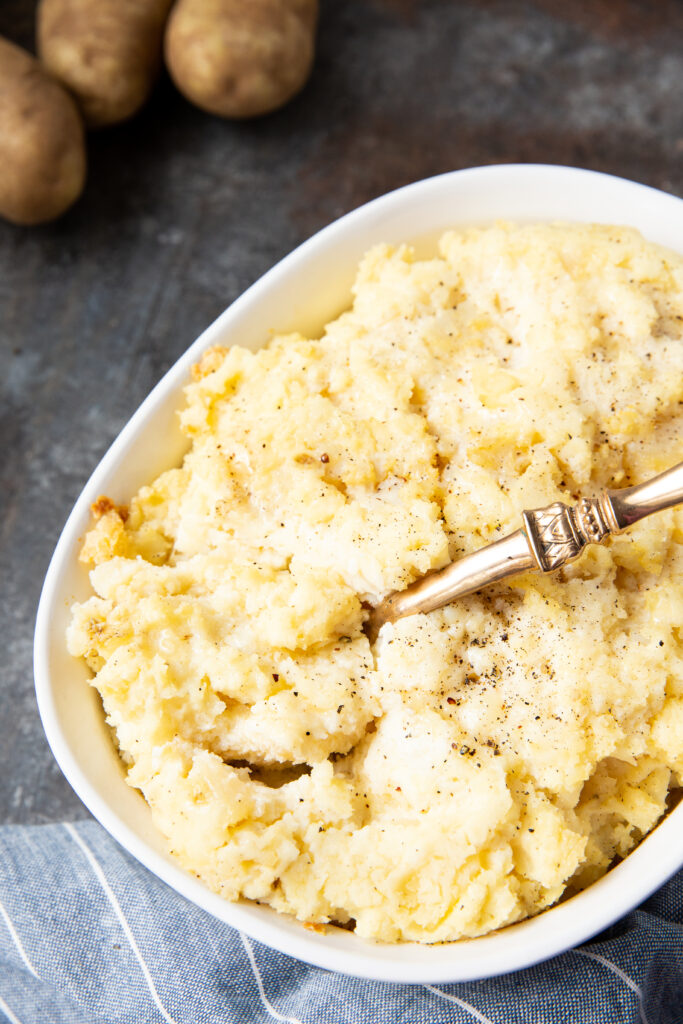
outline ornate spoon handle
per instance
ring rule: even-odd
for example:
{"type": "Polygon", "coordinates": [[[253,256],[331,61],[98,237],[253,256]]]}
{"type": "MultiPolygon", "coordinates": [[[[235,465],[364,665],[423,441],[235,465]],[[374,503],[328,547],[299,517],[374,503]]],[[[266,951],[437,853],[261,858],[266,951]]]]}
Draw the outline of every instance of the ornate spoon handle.
{"type": "Polygon", "coordinates": [[[416,581],[403,591],[392,594],[371,611],[366,627],[369,637],[374,638],[383,624],[411,614],[430,611],[500,580],[531,570],[551,572],[578,557],[587,544],[599,543],[612,534],[620,533],[646,516],[683,503],[683,461],[643,484],[619,490],[606,490],[597,498],[583,498],[573,507],[558,501],[544,508],[523,511],[523,528],[502,539],[468,555],[416,581]]]}
{"type": "Polygon", "coordinates": [[[540,571],[549,572],[578,557],[587,543],[601,543],[609,535],[622,532],[645,517],[683,502],[683,463],[679,463],[651,480],[629,488],[604,491],[598,498],[590,499],[583,498],[573,508],[558,501],[546,508],[523,511],[524,529],[537,564],[540,571]]]}

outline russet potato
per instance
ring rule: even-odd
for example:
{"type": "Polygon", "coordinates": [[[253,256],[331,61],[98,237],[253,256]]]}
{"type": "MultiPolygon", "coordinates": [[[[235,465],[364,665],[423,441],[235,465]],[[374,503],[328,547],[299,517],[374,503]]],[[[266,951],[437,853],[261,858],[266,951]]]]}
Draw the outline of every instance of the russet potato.
{"type": "Polygon", "coordinates": [[[209,112],[226,118],[246,118],[266,114],[284,105],[303,87],[310,73],[314,57],[314,41],[317,18],[317,0],[212,0],[178,0],[169,16],[164,43],[166,64],[177,87],[192,103],[209,112]]]}
{"type": "Polygon", "coordinates": [[[86,175],[86,158],[83,123],[74,101],[62,87],[48,75],[38,62],[26,51],[5,39],[0,38],[0,216],[17,224],[33,225],[54,219],[72,205],[82,192],[86,175]]]}
{"type": "Polygon", "coordinates": [[[160,68],[163,29],[172,0],[41,0],[37,12],[37,45],[40,58],[50,72],[73,93],[89,126],[98,127],[123,121],[135,114],[148,98],[160,68]]]}

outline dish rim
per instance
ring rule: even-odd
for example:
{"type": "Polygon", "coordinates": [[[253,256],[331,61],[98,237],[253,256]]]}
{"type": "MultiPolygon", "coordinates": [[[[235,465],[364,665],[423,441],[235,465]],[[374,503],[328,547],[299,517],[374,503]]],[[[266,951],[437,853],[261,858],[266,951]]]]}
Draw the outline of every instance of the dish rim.
{"type": "MultiPolygon", "coordinates": [[[[336,928],[324,934],[309,932],[295,920],[249,902],[229,903],[165,857],[136,832],[98,792],[92,778],[82,768],[60,724],[55,697],[60,681],[51,677],[50,660],[54,638],[51,624],[55,608],[67,598],[61,586],[86,521],[90,504],[106,488],[105,481],[115,473],[135,436],[143,436],[146,422],[183,383],[201,351],[220,340],[268,292],[299,271],[316,252],[382,224],[394,212],[432,201],[451,186],[466,194],[473,181],[492,187],[508,179],[509,187],[540,188],[552,180],[552,191],[568,185],[623,193],[625,214],[631,199],[640,213],[621,222],[638,227],[650,208],[667,210],[683,229],[683,199],[619,177],[577,168],[540,164],[502,164],[452,171],[409,184],[375,199],[335,220],[298,246],[249,287],[210,324],[168,370],[119,433],[87,481],[61,533],[45,577],[37,613],[34,644],[34,673],[39,711],[48,742],[64,775],[89,811],[120,844],[153,873],[194,904],[265,945],[319,967],[379,981],[425,984],[477,980],[532,966],[591,938],[647,898],[683,865],[683,804],[672,810],[624,861],[582,892],[534,917],[479,938],[429,946],[415,943],[386,944],[370,942],[336,928]]],[[[528,220],[566,219],[531,216],[528,220]]]]}

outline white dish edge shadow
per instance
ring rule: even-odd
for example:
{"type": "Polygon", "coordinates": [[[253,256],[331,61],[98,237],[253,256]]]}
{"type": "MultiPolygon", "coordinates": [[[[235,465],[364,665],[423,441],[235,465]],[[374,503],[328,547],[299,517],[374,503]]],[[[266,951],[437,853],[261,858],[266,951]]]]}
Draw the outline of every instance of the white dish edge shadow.
{"type": "Polygon", "coordinates": [[[34,647],[34,668],[39,711],[49,743],[60,768],[86,807],[114,838],[152,872],[199,907],[260,942],[311,964],[359,977],[401,983],[444,983],[479,979],[531,966],[591,938],[644,900],[683,865],[683,802],[621,863],[582,893],[535,917],[480,938],[439,945],[372,943],[336,927],[323,934],[308,931],[298,921],[247,901],[234,904],[221,899],[171,859],[142,796],[127,785],[86,668],[67,654],[64,637],[70,605],[90,592],[85,570],[76,562],[79,546],[90,519],[90,504],[103,492],[122,502],[164,469],[179,462],[184,446],[174,415],[191,366],[209,344],[237,343],[256,349],[275,331],[316,331],[347,304],[354,268],[364,251],[376,241],[398,242],[435,237],[448,227],[497,220],[570,220],[632,225],[652,240],[680,251],[683,237],[683,201],[654,189],[604,174],[560,166],[510,164],[455,171],[408,185],[381,197],[339,219],[310,238],[256,282],[207,328],[156,386],[119,435],[86,484],[62,532],[47,573],[38,609],[34,647]]]}

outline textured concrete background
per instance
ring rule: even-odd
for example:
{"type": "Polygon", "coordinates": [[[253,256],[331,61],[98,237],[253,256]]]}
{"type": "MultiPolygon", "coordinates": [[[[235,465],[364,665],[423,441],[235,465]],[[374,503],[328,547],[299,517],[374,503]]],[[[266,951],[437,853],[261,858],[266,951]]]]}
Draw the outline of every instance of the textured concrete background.
{"type": "MultiPolygon", "coordinates": [[[[683,0],[323,0],[317,62],[307,90],[283,111],[254,123],[230,124],[191,109],[164,80],[144,113],[129,124],[90,136],[90,178],[84,197],[66,217],[48,228],[18,229],[0,223],[0,388],[0,821],[37,822],[75,818],[87,814],[59,772],[44,739],[34,700],[31,651],[34,616],[44,572],[65,518],[91,470],[150,388],[203,328],[252,281],[311,233],[346,211],[387,190],[434,173],[479,164],[521,161],[561,163],[610,171],[683,196],[683,0]]],[[[0,0],[0,33],[31,47],[34,3],[27,0],[0,0]]]]}

